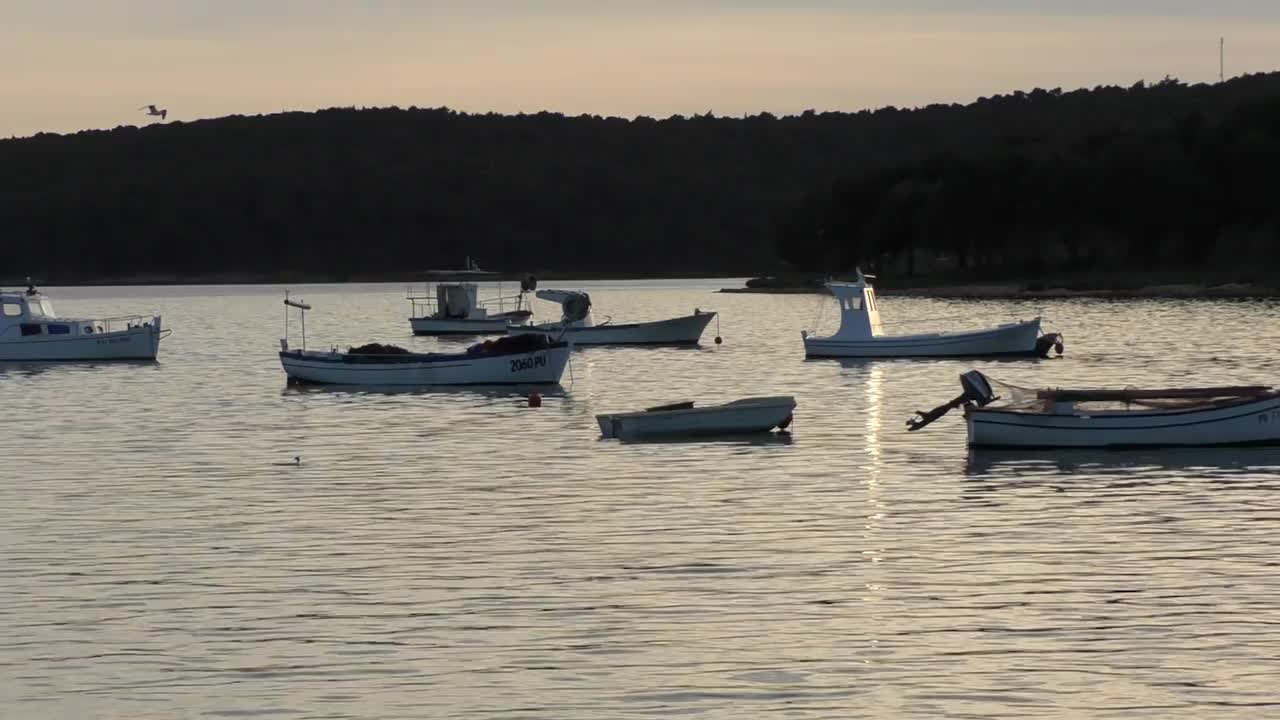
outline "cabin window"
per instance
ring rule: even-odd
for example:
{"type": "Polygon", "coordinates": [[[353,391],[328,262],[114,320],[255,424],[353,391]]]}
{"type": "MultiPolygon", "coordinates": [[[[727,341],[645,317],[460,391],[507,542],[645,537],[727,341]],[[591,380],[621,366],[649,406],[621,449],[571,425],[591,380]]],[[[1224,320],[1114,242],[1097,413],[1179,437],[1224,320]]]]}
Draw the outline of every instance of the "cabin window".
{"type": "Polygon", "coordinates": [[[35,297],[37,298],[29,298],[27,302],[27,310],[30,317],[37,318],[52,319],[56,317],[51,304],[46,299],[35,297]]]}
{"type": "Polygon", "coordinates": [[[0,312],[6,317],[20,317],[22,314],[22,309],[20,305],[16,303],[6,302],[1,304],[0,305],[0,312]]]}
{"type": "Polygon", "coordinates": [[[41,325],[37,324],[32,324],[24,323],[20,325],[22,336],[32,336],[41,334],[41,325]]]}
{"type": "Polygon", "coordinates": [[[850,297],[846,299],[846,309],[852,311],[861,310],[861,297],[850,297]]]}
{"type": "Polygon", "coordinates": [[[46,327],[47,333],[51,335],[61,335],[70,334],[70,326],[63,324],[48,324],[46,327]]]}

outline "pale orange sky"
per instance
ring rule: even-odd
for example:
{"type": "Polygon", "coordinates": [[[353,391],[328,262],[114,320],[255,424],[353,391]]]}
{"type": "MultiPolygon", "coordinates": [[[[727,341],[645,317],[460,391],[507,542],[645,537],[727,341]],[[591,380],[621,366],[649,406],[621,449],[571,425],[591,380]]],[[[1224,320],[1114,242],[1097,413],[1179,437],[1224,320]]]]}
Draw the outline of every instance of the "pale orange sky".
{"type": "Polygon", "coordinates": [[[467,111],[588,113],[606,115],[794,113],[811,108],[844,110],[954,102],[1021,89],[1123,84],[1174,76],[1191,83],[1216,80],[1218,36],[1227,36],[1227,75],[1280,69],[1280,1],[1225,0],[1214,8],[1220,15],[1192,14],[1189,2],[1135,0],[1013,3],[1006,0],[966,3],[908,0],[894,4],[825,1],[585,2],[580,0],[439,2],[387,0],[365,2],[126,0],[114,3],[79,0],[21,1],[0,27],[0,137],[145,123],[138,106],[153,103],[169,109],[171,120],[339,106],[446,106],[467,111]]]}

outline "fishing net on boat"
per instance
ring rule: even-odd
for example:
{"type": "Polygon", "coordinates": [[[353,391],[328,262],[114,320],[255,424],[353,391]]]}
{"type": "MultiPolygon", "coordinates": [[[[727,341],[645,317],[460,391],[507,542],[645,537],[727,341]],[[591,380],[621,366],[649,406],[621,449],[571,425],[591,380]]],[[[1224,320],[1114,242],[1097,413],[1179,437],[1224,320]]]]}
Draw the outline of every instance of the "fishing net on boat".
{"type": "Polygon", "coordinates": [[[467,354],[472,355],[494,353],[505,353],[533,351],[545,348],[552,343],[547,336],[539,333],[524,334],[505,336],[500,338],[483,341],[472,346],[467,349],[467,354]]]}
{"type": "Polygon", "coordinates": [[[1040,390],[993,379],[988,376],[982,375],[990,387],[992,396],[991,402],[999,402],[1002,406],[1015,407],[1032,407],[1042,402],[1038,395],[1040,390]]]}
{"type": "Polygon", "coordinates": [[[399,346],[388,344],[381,344],[375,342],[356,347],[349,347],[348,353],[353,354],[380,355],[389,355],[410,354],[409,350],[399,346]]]}

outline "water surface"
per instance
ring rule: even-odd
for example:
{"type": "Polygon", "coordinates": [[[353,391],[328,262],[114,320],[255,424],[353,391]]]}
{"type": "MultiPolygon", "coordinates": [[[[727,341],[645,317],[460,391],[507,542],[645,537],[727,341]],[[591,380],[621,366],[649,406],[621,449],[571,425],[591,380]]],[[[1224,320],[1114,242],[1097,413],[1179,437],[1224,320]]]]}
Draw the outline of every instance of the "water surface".
{"type": "MultiPolygon", "coordinates": [[[[592,292],[598,319],[647,320],[704,309],[720,310],[724,344],[699,347],[577,351],[563,385],[534,410],[512,391],[375,392],[287,388],[275,354],[283,321],[282,286],[51,289],[61,314],[161,311],[173,332],[154,365],[0,365],[0,402],[5,409],[0,505],[0,716],[20,718],[584,718],[1117,717],[1254,718],[1280,714],[1279,449],[969,454],[958,415],[908,435],[905,418],[959,394],[958,374],[971,367],[1022,385],[1274,384],[1280,376],[1280,328],[1271,302],[1103,301],[990,302],[884,298],[881,313],[902,331],[997,322],[1038,314],[1067,338],[1066,358],[1048,361],[804,361],[799,330],[836,322],[834,303],[818,296],[712,295],[724,281],[634,283],[569,283],[592,292]],[[690,399],[706,402],[789,393],[800,402],[791,440],[630,444],[599,440],[593,414],[690,399]]],[[[387,340],[426,350],[467,343],[410,337],[401,285],[333,285],[289,288],[315,305],[306,325],[313,348],[387,340]]]]}

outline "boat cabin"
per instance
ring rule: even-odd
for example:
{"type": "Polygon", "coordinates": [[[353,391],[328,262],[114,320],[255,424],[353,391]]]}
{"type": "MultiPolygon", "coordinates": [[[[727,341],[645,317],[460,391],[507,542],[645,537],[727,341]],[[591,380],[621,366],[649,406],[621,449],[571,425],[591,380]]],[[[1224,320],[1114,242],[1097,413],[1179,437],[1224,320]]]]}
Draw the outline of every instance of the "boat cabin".
{"type": "Polygon", "coordinates": [[[872,338],[883,334],[874,288],[867,282],[875,276],[866,276],[858,269],[856,280],[852,282],[831,281],[827,285],[839,304],[841,315],[841,326],[833,338],[843,340],[847,339],[852,340],[872,338]]]}
{"type": "Polygon", "coordinates": [[[117,318],[105,320],[60,318],[55,312],[50,300],[32,286],[24,291],[0,291],[0,341],[11,341],[42,336],[84,336],[114,332],[121,329],[118,325],[113,327],[113,323],[122,321],[127,325],[126,329],[143,324],[141,317],[117,318]]]}
{"type": "Polygon", "coordinates": [[[462,283],[442,282],[436,284],[433,294],[429,285],[425,294],[414,294],[411,290],[406,297],[412,304],[411,318],[430,318],[440,320],[469,320],[484,319],[488,313],[479,299],[477,285],[473,283],[462,283]]]}
{"type": "Polygon", "coordinates": [[[444,318],[450,318],[463,319],[486,315],[485,311],[480,305],[478,298],[478,287],[473,283],[441,283],[436,286],[436,298],[437,316],[444,318]]]}
{"type": "Polygon", "coordinates": [[[91,334],[101,331],[90,321],[62,320],[58,318],[49,300],[32,288],[25,291],[14,291],[0,292],[0,338],[7,340],[44,335],[70,335],[91,334]]]}

